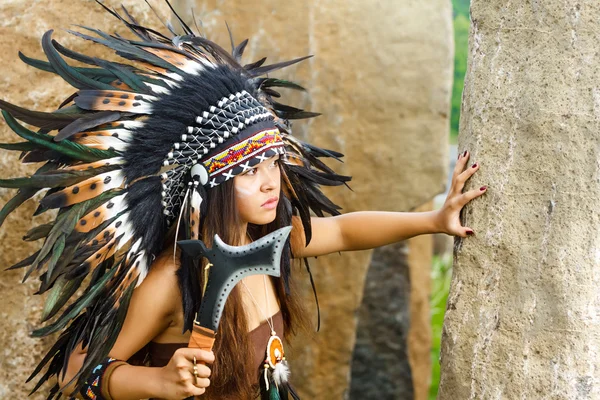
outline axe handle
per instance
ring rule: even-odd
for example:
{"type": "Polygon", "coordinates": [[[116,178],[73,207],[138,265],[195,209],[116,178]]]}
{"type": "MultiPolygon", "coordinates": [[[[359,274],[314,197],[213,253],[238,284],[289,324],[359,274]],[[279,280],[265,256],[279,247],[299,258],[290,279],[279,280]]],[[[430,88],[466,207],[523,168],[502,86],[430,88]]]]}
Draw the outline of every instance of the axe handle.
{"type": "Polygon", "coordinates": [[[210,329],[202,327],[196,324],[194,324],[191,336],[189,341],[188,348],[197,348],[209,351],[212,350],[213,345],[215,340],[216,333],[210,329]]]}
{"type": "MultiPolygon", "coordinates": [[[[188,348],[197,348],[208,351],[212,350],[213,345],[215,340],[216,332],[213,331],[207,328],[204,328],[194,323],[192,333],[189,341],[188,348]]],[[[194,400],[194,396],[186,398],[186,400],[194,400]]],[[[203,362],[199,362],[203,364],[203,362]]]]}

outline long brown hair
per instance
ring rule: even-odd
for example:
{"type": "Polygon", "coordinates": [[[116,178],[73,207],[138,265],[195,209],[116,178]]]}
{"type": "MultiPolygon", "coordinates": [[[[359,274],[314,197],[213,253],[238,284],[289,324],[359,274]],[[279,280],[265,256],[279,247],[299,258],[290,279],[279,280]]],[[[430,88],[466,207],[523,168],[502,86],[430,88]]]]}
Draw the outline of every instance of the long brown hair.
{"type": "MultiPolygon", "coordinates": [[[[239,289],[237,286],[231,293],[225,306],[214,347],[214,351],[216,359],[212,367],[211,384],[204,396],[208,399],[218,399],[222,397],[241,399],[251,399],[257,396],[258,371],[250,360],[254,360],[254,346],[249,342],[248,324],[239,289]]],[[[206,215],[202,218],[200,228],[202,239],[208,247],[212,246],[212,239],[216,233],[229,245],[241,245],[243,240],[239,231],[240,221],[235,200],[233,179],[207,191],[206,215]]],[[[307,327],[307,320],[292,280],[280,278],[274,280],[276,290],[284,322],[285,337],[288,338],[298,330],[307,327]]],[[[282,227],[292,224],[291,208],[287,197],[281,192],[275,220],[269,224],[260,226],[249,224],[248,229],[251,238],[255,240],[282,227]]],[[[290,237],[290,245],[286,246],[282,260],[282,270],[289,271],[292,260],[290,256],[302,240],[298,233],[302,226],[295,226],[290,237]]]]}

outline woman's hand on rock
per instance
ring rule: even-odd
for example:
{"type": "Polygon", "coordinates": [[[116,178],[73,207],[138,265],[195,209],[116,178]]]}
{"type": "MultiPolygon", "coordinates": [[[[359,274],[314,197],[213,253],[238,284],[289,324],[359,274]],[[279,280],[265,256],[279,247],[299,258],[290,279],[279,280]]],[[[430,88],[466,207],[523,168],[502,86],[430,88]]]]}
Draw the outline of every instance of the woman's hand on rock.
{"type": "Polygon", "coordinates": [[[465,205],[470,201],[486,193],[488,186],[482,186],[463,193],[463,191],[466,181],[478,171],[480,166],[477,162],[469,164],[469,160],[470,154],[466,151],[460,154],[453,173],[451,185],[448,195],[442,207],[438,212],[438,222],[441,232],[451,235],[463,237],[475,234],[471,227],[463,227],[460,222],[460,212],[465,205]]]}

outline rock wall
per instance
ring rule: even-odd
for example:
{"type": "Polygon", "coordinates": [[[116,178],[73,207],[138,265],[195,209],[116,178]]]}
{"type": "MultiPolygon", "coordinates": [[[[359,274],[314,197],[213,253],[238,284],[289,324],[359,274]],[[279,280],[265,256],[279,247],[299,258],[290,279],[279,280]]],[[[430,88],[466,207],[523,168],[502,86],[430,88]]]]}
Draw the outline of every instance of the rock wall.
{"type": "Polygon", "coordinates": [[[440,399],[600,399],[600,322],[599,318],[600,216],[600,59],[598,55],[600,4],[595,1],[506,2],[495,0],[473,0],[471,4],[471,25],[468,68],[466,76],[460,127],[459,151],[470,149],[473,159],[481,162],[481,168],[466,189],[489,185],[486,196],[471,203],[464,212],[464,222],[475,229],[476,236],[456,242],[452,283],[448,300],[442,343],[440,399]]]}
{"type": "Polygon", "coordinates": [[[413,378],[409,361],[407,340],[412,321],[410,320],[411,284],[408,261],[409,247],[407,240],[375,250],[367,273],[362,302],[357,315],[358,320],[355,345],[351,369],[351,385],[349,395],[349,399],[414,399],[413,378]]]}

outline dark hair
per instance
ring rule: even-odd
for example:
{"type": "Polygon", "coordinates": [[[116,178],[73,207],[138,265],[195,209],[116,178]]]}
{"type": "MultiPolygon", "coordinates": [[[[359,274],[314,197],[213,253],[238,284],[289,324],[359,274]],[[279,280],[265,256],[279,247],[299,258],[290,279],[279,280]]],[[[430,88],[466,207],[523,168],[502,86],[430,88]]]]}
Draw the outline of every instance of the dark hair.
{"type": "MultiPolygon", "coordinates": [[[[239,290],[237,286],[231,293],[225,306],[214,347],[216,360],[212,367],[211,384],[204,396],[208,399],[218,399],[222,397],[231,397],[242,399],[254,398],[257,394],[258,371],[254,370],[253,360],[254,346],[249,341],[249,335],[238,333],[248,331],[248,324],[239,290]]],[[[206,206],[203,210],[200,225],[201,238],[208,247],[212,247],[212,239],[216,233],[229,245],[239,245],[244,241],[239,230],[240,222],[234,194],[234,181],[231,179],[207,191],[206,198],[206,206]]],[[[300,328],[307,328],[304,311],[291,279],[292,250],[301,240],[298,234],[302,228],[296,226],[284,250],[281,261],[282,277],[273,281],[275,286],[284,322],[285,337],[288,338],[300,328]]],[[[186,263],[182,261],[182,265],[178,272],[185,312],[187,302],[189,309],[196,310],[192,313],[186,311],[186,326],[191,327],[195,311],[199,308],[199,288],[195,283],[203,284],[202,277],[183,267],[186,263]],[[196,289],[186,291],[191,285],[196,289]]],[[[264,225],[248,224],[248,235],[255,240],[282,227],[291,225],[293,221],[290,201],[282,190],[274,222],[264,225]]],[[[207,261],[203,260],[202,269],[207,261]]]]}

